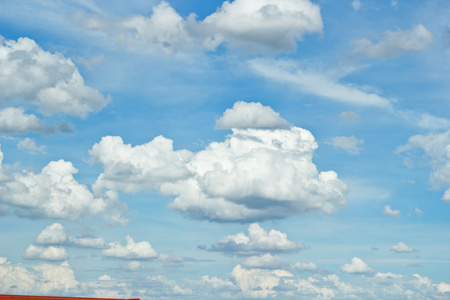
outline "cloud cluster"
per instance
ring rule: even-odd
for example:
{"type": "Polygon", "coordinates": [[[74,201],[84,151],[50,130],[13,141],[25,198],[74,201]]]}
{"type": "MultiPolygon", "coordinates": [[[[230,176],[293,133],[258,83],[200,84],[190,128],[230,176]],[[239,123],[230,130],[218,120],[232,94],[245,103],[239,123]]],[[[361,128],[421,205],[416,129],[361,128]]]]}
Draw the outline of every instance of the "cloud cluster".
{"type": "MultiPolygon", "coordinates": [[[[12,40],[4,40],[0,46],[0,102],[4,103],[8,101],[21,101],[37,106],[40,112],[46,115],[62,113],[74,116],[85,117],[90,113],[101,110],[110,101],[102,96],[99,91],[85,85],[84,81],[76,67],[71,60],[58,53],[53,54],[42,49],[32,40],[28,38],[20,38],[16,41],[12,40]]],[[[1,127],[10,131],[46,131],[45,126],[33,115],[24,115],[20,108],[3,110],[0,116],[6,121],[13,114],[20,116],[20,122],[12,128],[6,124],[0,123],[1,127]]]]}
{"type": "Polygon", "coordinates": [[[11,173],[4,168],[2,164],[3,154],[0,150],[0,204],[6,206],[12,207],[15,214],[21,217],[38,218],[47,218],[77,220],[96,215],[101,215],[109,222],[127,222],[121,215],[126,210],[126,206],[118,200],[117,192],[107,191],[100,197],[95,197],[86,186],[79,183],[75,180],[73,176],[78,170],[69,162],[63,160],[53,161],[43,168],[40,173],[35,173],[31,171],[24,171],[16,173],[11,173]]]}
{"type": "Polygon", "coordinates": [[[432,169],[429,180],[434,187],[437,188],[444,186],[446,189],[442,198],[443,201],[450,203],[450,131],[446,131],[441,133],[432,133],[425,135],[416,135],[409,138],[408,143],[395,149],[397,153],[406,153],[412,156],[412,150],[416,148],[422,149],[425,153],[430,162],[432,169]]]}
{"type": "Polygon", "coordinates": [[[425,50],[434,39],[434,36],[424,25],[420,24],[406,31],[399,29],[396,31],[385,31],[380,37],[378,43],[374,43],[366,39],[357,40],[353,41],[354,48],[351,53],[355,55],[367,58],[386,59],[391,58],[416,50],[425,50]]]}
{"type": "MultiPolygon", "coordinates": [[[[295,214],[329,214],[335,210],[335,205],[342,205],[346,203],[344,196],[347,188],[334,171],[319,172],[312,161],[317,144],[309,131],[296,127],[273,129],[255,129],[249,124],[250,128],[234,129],[224,142],[214,142],[198,153],[192,153],[186,150],[173,151],[172,141],[160,136],[146,144],[137,146],[125,145],[120,137],[105,137],[90,150],[93,160],[102,164],[105,171],[99,177],[94,186],[95,193],[101,193],[103,189],[110,189],[134,192],[152,188],[166,195],[175,197],[169,207],[182,213],[188,217],[198,219],[206,219],[222,222],[248,222],[265,219],[282,218],[295,214]]],[[[254,103],[247,105],[240,103],[224,117],[233,116],[233,124],[244,124],[242,120],[246,116],[235,112],[240,111],[240,107],[251,107],[257,109],[252,113],[261,112],[264,116],[268,112],[273,115],[270,109],[254,103]]]]}
{"type": "MultiPolygon", "coordinates": [[[[249,224],[248,231],[248,236],[243,233],[239,233],[235,235],[231,235],[223,237],[209,248],[210,251],[216,251],[230,254],[245,255],[249,255],[265,253],[284,253],[297,251],[304,248],[303,244],[293,242],[287,239],[287,235],[285,233],[272,229],[268,232],[261,227],[257,223],[249,224]]],[[[275,259],[273,257],[266,257],[265,258],[275,259]]]]}
{"type": "Polygon", "coordinates": [[[201,21],[197,21],[194,13],[184,20],[165,0],[153,7],[150,17],[136,15],[118,20],[108,19],[98,15],[90,15],[80,11],[71,17],[76,23],[89,30],[101,31],[122,47],[129,47],[151,52],[155,54],[172,55],[182,52],[205,50],[213,51],[222,44],[234,49],[243,49],[250,52],[259,53],[293,52],[303,35],[310,33],[321,33],[323,26],[319,7],[308,0],[238,0],[231,2],[225,1],[219,9],[201,21]]]}
{"type": "Polygon", "coordinates": [[[0,110],[0,133],[18,133],[33,132],[45,134],[51,134],[55,132],[55,128],[45,125],[43,121],[39,119],[36,115],[32,114],[26,114],[23,107],[14,108],[16,107],[8,107],[0,110]]]}
{"type": "Polygon", "coordinates": [[[383,210],[383,214],[391,218],[396,218],[400,216],[401,214],[401,213],[398,209],[396,210],[392,210],[390,206],[391,205],[386,205],[383,210]]]}
{"type": "Polygon", "coordinates": [[[345,264],[340,267],[340,270],[346,273],[357,274],[365,274],[372,273],[373,269],[367,265],[364,261],[357,257],[353,257],[350,264],[345,264]]]}
{"type": "Polygon", "coordinates": [[[101,254],[105,257],[112,257],[117,258],[134,260],[139,259],[154,259],[159,257],[158,252],[153,248],[149,242],[145,241],[140,242],[136,243],[130,236],[125,236],[125,245],[123,245],[119,242],[115,242],[109,243],[108,249],[104,249],[101,254]]]}
{"type": "Polygon", "coordinates": [[[48,246],[50,247],[43,247],[32,245],[30,245],[24,252],[22,255],[23,258],[28,259],[35,260],[39,260],[56,261],[65,260],[69,258],[69,256],[65,249],[62,247],[48,246]]]}

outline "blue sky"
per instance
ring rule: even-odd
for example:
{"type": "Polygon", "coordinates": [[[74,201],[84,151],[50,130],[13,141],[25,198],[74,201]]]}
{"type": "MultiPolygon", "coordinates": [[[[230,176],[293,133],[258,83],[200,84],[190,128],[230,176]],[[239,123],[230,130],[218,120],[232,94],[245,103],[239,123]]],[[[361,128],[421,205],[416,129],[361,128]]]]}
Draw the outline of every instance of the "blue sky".
{"type": "Polygon", "coordinates": [[[450,46],[449,2],[445,1],[293,0],[173,1],[110,1],[82,0],[60,1],[5,1],[0,2],[0,293],[155,299],[235,299],[258,298],[303,299],[448,299],[450,295],[449,265],[450,229],[450,108],[448,83],[450,46]]]}

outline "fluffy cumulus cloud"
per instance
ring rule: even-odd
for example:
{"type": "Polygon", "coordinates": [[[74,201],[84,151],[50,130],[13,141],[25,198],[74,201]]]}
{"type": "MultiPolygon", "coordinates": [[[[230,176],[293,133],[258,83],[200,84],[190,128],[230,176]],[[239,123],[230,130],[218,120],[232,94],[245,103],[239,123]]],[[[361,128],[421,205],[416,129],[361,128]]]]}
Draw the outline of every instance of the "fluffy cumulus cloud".
{"type": "MultiPolygon", "coordinates": [[[[62,113],[74,116],[85,117],[90,113],[100,110],[110,101],[104,98],[99,91],[85,85],[83,79],[78,70],[71,60],[58,53],[52,53],[45,51],[30,38],[20,38],[16,41],[12,40],[4,40],[0,46],[0,103],[11,101],[21,101],[35,105],[44,114],[62,113]]],[[[43,126],[31,115],[25,115],[21,113],[21,130],[37,130],[43,126]]],[[[2,111],[2,115],[11,115],[13,111],[2,111]]],[[[15,111],[17,115],[21,111],[15,111]]]]}
{"type": "Polygon", "coordinates": [[[366,39],[357,40],[353,41],[354,48],[351,54],[367,58],[386,59],[391,58],[416,50],[425,50],[433,40],[434,36],[424,25],[419,24],[406,31],[399,29],[395,31],[385,31],[380,37],[378,44],[366,39]]]}
{"type": "Polygon", "coordinates": [[[23,217],[38,218],[49,218],[78,220],[88,216],[99,215],[103,215],[105,219],[110,222],[123,222],[127,221],[120,215],[126,210],[126,206],[118,200],[117,193],[110,191],[106,191],[102,197],[95,198],[86,186],[79,183],[75,180],[73,176],[78,171],[71,163],[62,160],[50,162],[40,173],[36,173],[29,171],[24,171],[16,173],[12,173],[1,167],[3,155],[0,150],[0,204],[14,208],[13,212],[19,216],[23,217]]]}
{"type": "MultiPolygon", "coordinates": [[[[23,133],[31,131],[32,132],[47,134],[51,134],[55,132],[55,128],[50,126],[46,126],[38,117],[33,114],[26,114],[23,107],[8,107],[0,110],[0,133],[23,133]]],[[[0,94],[0,104],[2,102],[0,94]]]]}
{"type": "Polygon", "coordinates": [[[400,216],[401,214],[401,213],[398,209],[394,210],[391,209],[390,205],[386,205],[383,210],[383,214],[391,218],[396,218],[400,216]]]}
{"type": "Polygon", "coordinates": [[[364,143],[363,139],[358,139],[353,135],[349,137],[343,136],[334,137],[329,141],[325,142],[334,146],[334,147],[344,149],[348,153],[352,155],[359,155],[360,147],[358,146],[364,143]]]}
{"type": "Polygon", "coordinates": [[[340,270],[346,273],[357,274],[363,274],[372,273],[373,269],[364,262],[364,261],[357,257],[353,257],[350,264],[345,264],[340,267],[340,270]]]}
{"type": "Polygon", "coordinates": [[[232,109],[228,109],[224,112],[223,116],[216,121],[216,127],[221,129],[242,128],[252,128],[271,129],[288,128],[291,126],[285,120],[279,117],[279,113],[275,112],[271,107],[264,106],[260,103],[256,103],[254,102],[250,103],[239,101],[234,104],[232,109]]]}
{"type": "MultiPolygon", "coordinates": [[[[271,253],[290,252],[297,251],[305,247],[302,244],[293,242],[287,239],[287,235],[279,231],[273,229],[268,232],[256,223],[254,223],[249,225],[248,232],[248,236],[243,233],[239,233],[235,235],[231,235],[223,237],[221,239],[211,246],[210,250],[213,251],[243,255],[249,255],[257,253],[271,253]]],[[[274,257],[264,257],[261,259],[274,259],[274,257]]]]}
{"type": "Polygon", "coordinates": [[[323,26],[319,7],[308,0],[237,0],[232,2],[225,1],[221,7],[203,20],[198,21],[195,14],[189,15],[186,19],[181,17],[167,2],[163,1],[154,7],[151,16],[136,15],[118,20],[108,19],[98,15],[90,15],[83,12],[78,12],[73,16],[73,20],[86,29],[103,32],[121,46],[144,50],[156,54],[173,55],[179,52],[187,52],[195,50],[215,50],[219,45],[224,44],[229,47],[243,49],[252,52],[291,52],[295,50],[303,35],[310,33],[321,33],[323,26]]]}
{"type": "Polygon", "coordinates": [[[205,18],[201,25],[209,31],[210,35],[209,46],[217,46],[222,41],[228,43],[230,47],[241,48],[246,48],[258,52],[262,49],[266,51],[275,52],[281,51],[290,52],[296,49],[296,42],[301,39],[304,34],[309,33],[321,33],[323,26],[319,7],[308,0],[236,0],[232,2],[225,1],[219,10],[205,18]]]}
{"type": "Polygon", "coordinates": [[[19,294],[50,295],[67,294],[80,288],[80,283],[75,280],[74,272],[66,261],[59,265],[54,265],[46,264],[36,265],[31,268],[27,268],[20,264],[13,264],[9,262],[4,258],[0,258],[0,282],[3,282],[0,286],[0,293],[5,294],[19,294]]]}
{"type": "MultiPolygon", "coordinates": [[[[161,136],[146,144],[137,146],[125,145],[120,137],[104,137],[101,142],[95,144],[90,152],[94,161],[100,162],[105,170],[94,185],[94,190],[100,193],[105,189],[123,190],[129,193],[153,188],[165,195],[176,197],[168,206],[191,218],[212,220],[222,222],[247,222],[272,218],[281,218],[296,214],[329,214],[335,210],[335,205],[345,205],[344,194],[347,188],[334,171],[318,171],[312,160],[317,145],[311,133],[303,128],[293,127],[282,129],[233,128],[231,133],[224,142],[214,142],[198,153],[192,153],[186,150],[173,151],[172,141],[161,136]]],[[[269,109],[258,109],[257,111],[266,114],[269,109]]],[[[251,104],[251,106],[261,108],[258,104],[251,104]]]]}
{"type": "Polygon", "coordinates": [[[268,253],[258,256],[252,256],[248,257],[242,262],[242,266],[248,268],[254,268],[271,269],[275,269],[283,267],[285,264],[282,259],[282,258],[276,255],[273,255],[269,253],[268,253]]]}
{"type": "Polygon", "coordinates": [[[87,237],[72,237],[68,235],[63,225],[59,223],[54,223],[48,226],[43,230],[39,233],[34,242],[35,244],[42,245],[62,245],[78,247],[90,248],[94,248],[98,249],[107,248],[107,244],[103,238],[87,237]]]}
{"type": "Polygon", "coordinates": [[[450,131],[439,133],[432,133],[425,135],[416,135],[409,138],[408,143],[397,148],[396,153],[404,153],[408,154],[407,158],[411,161],[414,156],[414,149],[421,149],[425,152],[426,158],[430,160],[430,164],[432,168],[432,171],[429,179],[432,185],[436,188],[441,188],[443,185],[447,190],[443,193],[442,201],[450,203],[450,131]]]}
{"type": "Polygon", "coordinates": [[[69,256],[67,252],[64,248],[56,246],[42,247],[40,246],[30,245],[24,252],[22,255],[23,258],[33,260],[41,260],[56,261],[65,260],[69,258],[69,256]]]}
{"type": "Polygon", "coordinates": [[[119,242],[115,242],[109,243],[109,247],[101,252],[104,257],[110,257],[117,258],[134,260],[139,259],[157,259],[160,255],[151,245],[149,242],[145,241],[140,242],[136,242],[129,236],[125,236],[125,245],[123,245],[119,242]]]}
{"type": "Polygon", "coordinates": [[[418,251],[413,248],[408,246],[403,242],[399,242],[399,243],[391,247],[390,250],[395,252],[398,253],[408,253],[414,252],[418,251]]]}

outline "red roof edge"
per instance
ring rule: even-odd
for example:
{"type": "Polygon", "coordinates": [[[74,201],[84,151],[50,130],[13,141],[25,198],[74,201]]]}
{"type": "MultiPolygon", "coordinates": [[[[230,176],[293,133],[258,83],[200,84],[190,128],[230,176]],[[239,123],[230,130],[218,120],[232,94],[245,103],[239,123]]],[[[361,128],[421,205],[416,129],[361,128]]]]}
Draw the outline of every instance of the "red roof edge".
{"type": "Polygon", "coordinates": [[[49,296],[43,296],[21,295],[12,295],[0,294],[0,300],[43,300],[47,299],[52,300],[92,300],[96,299],[105,300],[141,300],[138,298],[131,298],[127,299],[121,298],[120,299],[116,298],[100,298],[78,297],[71,297],[49,296]]]}

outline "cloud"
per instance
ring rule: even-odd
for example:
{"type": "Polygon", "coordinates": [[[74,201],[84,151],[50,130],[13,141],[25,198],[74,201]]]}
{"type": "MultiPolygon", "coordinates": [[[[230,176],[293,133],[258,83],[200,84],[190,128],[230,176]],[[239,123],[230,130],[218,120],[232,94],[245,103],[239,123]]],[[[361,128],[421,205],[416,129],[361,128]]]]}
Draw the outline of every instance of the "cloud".
{"type": "Polygon", "coordinates": [[[369,92],[349,84],[343,84],[338,82],[330,76],[314,71],[306,71],[297,66],[293,61],[285,60],[252,59],[248,64],[251,70],[256,74],[266,78],[272,80],[285,84],[290,85],[304,93],[315,95],[336,102],[360,106],[384,108],[390,110],[392,109],[391,100],[383,97],[375,93],[369,92]]]}
{"type": "Polygon", "coordinates": [[[245,0],[236,0],[232,2],[225,1],[220,9],[205,18],[201,24],[210,34],[210,48],[214,49],[221,42],[227,43],[229,47],[236,48],[243,48],[255,52],[261,52],[261,50],[271,52],[291,52],[297,49],[296,42],[300,40],[305,33],[321,33],[323,26],[319,6],[312,3],[308,0],[245,0]]]}
{"type": "Polygon", "coordinates": [[[265,298],[269,296],[276,296],[276,292],[272,288],[279,286],[281,278],[290,277],[294,277],[290,272],[283,270],[272,270],[274,271],[259,269],[246,269],[242,267],[238,264],[232,271],[231,275],[234,279],[241,290],[246,297],[259,298],[265,298]]]}
{"type": "Polygon", "coordinates": [[[18,142],[17,147],[20,150],[26,150],[30,152],[31,153],[45,153],[46,146],[45,145],[37,146],[36,142],[32,139],[27,137],[18,142]]]}
{"type": "Polygon", "coordinates": [[[411,153],[412,150],[416,148],[422,149],[425,153],[427,159],[430,159],[430,164],[432,168],[432,171],[429,179],[431,183],[435,188],[439,188],[443,186],[448,189],[444,193],[442,200],[445,202],[450,202],[450,130],[442,133],[432,133],[425,135],[415,135],[409,138],[408,143],[396,149],[396,153],[405,153],[403,152],[411,153]]]}
{"type": "Polygon", "coordinates": [[[248,257],[242,262],[242,266],[248,268],[252,268],[273,269],[282,268],[285,264],[282,259],[281,257],[268,253],[258,256],[252,256],[248,257]]]}
{"type": "Polygon", "coordinates": [[[353,0],[352,5],[352,7],[354,11],[358,11],[361,7],[361,2],[358,0],[353,0]]]}
{"type": "Polygon", "coordinates": [[[259,129],[285,129],[290,127],[290,124],[283,119],[279,117],[279,113],[275,112],[270,106],[264,106],[260,103],[251,102],[250,104],[242,101],[239,101],[234,104],[232,109],[228,109],[224,112],[223,116],[216,121],[216,128],[225,129],[237,128],[242,129],[250,128],[259,129]]]}
{"type": "Polygon", "coordinates": [[[127,221],[121,216],[126,209],[126,205],[118,201],[117,193],[110,191],[106,191],[100,198],[95,198],[86,186],[79,183],[73,177],[78,171],[71,163],[63,160],[53,161],[43,168],[40,174],[25,170],[17,173],[6,173],[2,171],[2,164],[3,154],[0,150],[0,204],[12,207],[14,208],[13,212],[20,217],[39,218],[46,218],[75,220],[79,220],[90,216],[101,215],[109,222],[118,222],[123,223],[127,221]]]}
{"type": "Polygon", "coordinates": [[[107,248],[108,246],[103,238],[84,237],[80,237],[76,238],[69,236],[66,232],[65,228],[59,223],[54,223],[48,226],[36,237],[35,242],[36,244],[45,245],[62,245],[79,247],[92,248],[98,249],[107,248]]]}
{"type": "Polygon", "coordinates": [[[313,271],[317,270],[317,265],[311,262],[307,263],[298,262],[293,265],[293,267],[294,269],[301,272],[302,271],[313,271]]]}
{"type": "Polygon", "coordinates": [[[360,148],[357,146],[364,143],[363,139],[358,139],[354,136],[353,135],[349,137],[343,136],[334,137],[327,142],[325,143],[333,145],[334,147],[344,149],[348,153],[351,155],[359,155],[360,148]]]}
{"type": "MultiPolygon", "coordinates": [[[[39,118],[32,114],[25,114],[25,111],[23,107],[8,107],[0,110],[0,133],[18,133],[33,132],[45,134],[51,134],[55,132],[55,128],[45,125],[39,118]]],[[[1,102],[1,94],[0,96],[0,104],[1,102]]]]}
{"type": "Polygon", "coordinates": [[[93,161],[100,162],[105,170],[99,177],[93,187],[95,192],[100,194],[104,189],[110,189],[131,192],[154,189],[165,195],[176,197],[169,205],[170,209],[178,210],[186,216],[195,219],[206,219],[221,222],[249,222],[266,219],[283,218],[294,214],[331,213],[335,210],[335,205],[345,205],[344,193],[347,189],[345,184],[339,180],[335,171],[326,171],[318,172],[311,160],[317,145],[311,132],[294,126],[288,129],[234,129],[224,142],[213,142],[200,152],[194,153],[184,150],[173,151],[172,141],[161,136],[146,144],[137,146],[125,145],[120,137],[105,137],[90,150],[93,161]]]}
{"type": "Polygon", "coordinates": [[[360,117],[359,114],[350,111],[348,112],[343,112],[339,115],[342,119],[350,121],[357,121],[359,118],[360,117]]]}
{"type": "Polygon", "coordinates": [[[366,39],[357,40],[353,41],[354,48],[351,53],[355,55],[367,58],[386,59],[391,58],[416,50],[425,50],[434,39],[434,35],[423,25],[419,24],[407,31],[399,29],[395,31],[387,31],[382,34],[379,39],[379,42],[375,44],[373,42],[366,39]]]}
{"type": "Polygon", "coordinates": [[[252,53],[264,53],[293,52],[297,47],[296,43],[306,34],[322,32],[323,25],[319,7],[308,0],[266,0],[262,1],[252,0],[238,0],[231,2],[225,1],[218,10],[201,21],[196,21],[196,14],[190,14],[185,20],[164,0],[152,8],[152,13],[149,17],[138,15],[117,20],[105,18],[99,15],[89,15],[80,11],[73,15],[72,19],[86,29],[102,32],[112,39],[123,48],[133,48],[156,54],[172,56],[178,53],[185,53],[209,50],[214,51],[221,44],[233,49],[243,49],[252,53]]]}
{"type": "Polygon", "coordinates": [[[391,247],[390,250],[395,252],[398,253],[407,253],[416,252],[416,250],[415,249],[408,246],[404,243],[403,242],[399,242],[398,244],[391,247]]]}
{"type": "Polygon", "coordinates": [[[56,261],[65,260],[69,258],[69,256],[65,249],[61,247],[57,247],[53,246],[45,247],[30,245],[21,256],[25,259],[34,260],[41,260],[56,261]]]}
{"type": "Polygon", "coordinates": [[[391,218],[396,218],[400,216],[401,214],[401,213],[398,209],[396,210],[392,210],[390,206],[391,205],[386,205],[383,210],[383,214],[391,218]]]}
{"type": "MultiPolygon", "coordinates": [[[[76,67],[71,60],[58,53],[53,54],[42,49],[32,40],[28,38],[20,38],[16,41],[12,40],[4,40],[0,46],[0,102],[11,101],[23,101],[37,106],[42,113],[47,115],[59,113],[82,117],[86,117],[89,113],[101,110],[110,101],[102,96],[99,91],[85,85],[84,81],[76,67]]],[[[27,119],[37,126],[37,121],[29,114],[27,119]]]]}
{"type": "Polygon", "coordinates": [[[243,233],[239,233],[235,235],[231,235],[223,237],[217,242],[211,246],[210,251],[215,251],[232,254],[243,255],[251,255],[257,253],[273,253],[294,252],[304,248],[302,244],[289,241],[286,234],[273,229],[268,232],[255,223],[249,225],[248,230],[248,237],[243,233]]]}
{"type": "Polygon", "coordinates": [[[136,242],[129,236],[124,237],[127,244],[123,245],[119,242],[109,243],[109,248],[102,250],[102,256],[107,257],[118,258],[131,260],[142,259],[157,259],[160,255],[151,245],[148,241],[136,242]]]}
{"type": "Polygon", "coordinates": [[[3,282],[0,286],[0,292],[3,294],[39,294],[43,295],[56,294],[67,294],[69,291],[80,288],[79,282],[75,280],[74,272],[66,261],[59,265],[45,264],[36,265],[29,269],[20,264],[12,264],[5,259],[2,261],[0,258],[0,282],[3,282]]]}
{"type": "Polygon", "coordinates": [[[340,270],[346,273],[357,274],[362,274],[373,273],[373,269],[367,265],[364,261],[357,257],[353,257],[350,264],[345,264],[340,267],[340,270]]]}
{"type": "Polygon", "coordinates": [[[99,177],[93,187],[94,191],[99,192],[105,188],[109,189],[122,190],[128,192],[136,192],[151,188],[157,188],[164,182],[176,181],[181,179],[188,178],[191,174],[184,163],[191,154],[188,150],[173,151],[172,140],[159,136],[146,144],[133,147],[128,144],[124,144],[121,137],[105,136],[99,143],[95,144],[89,152],[94,162],[101,163],[105,171],[99,177]]]}

